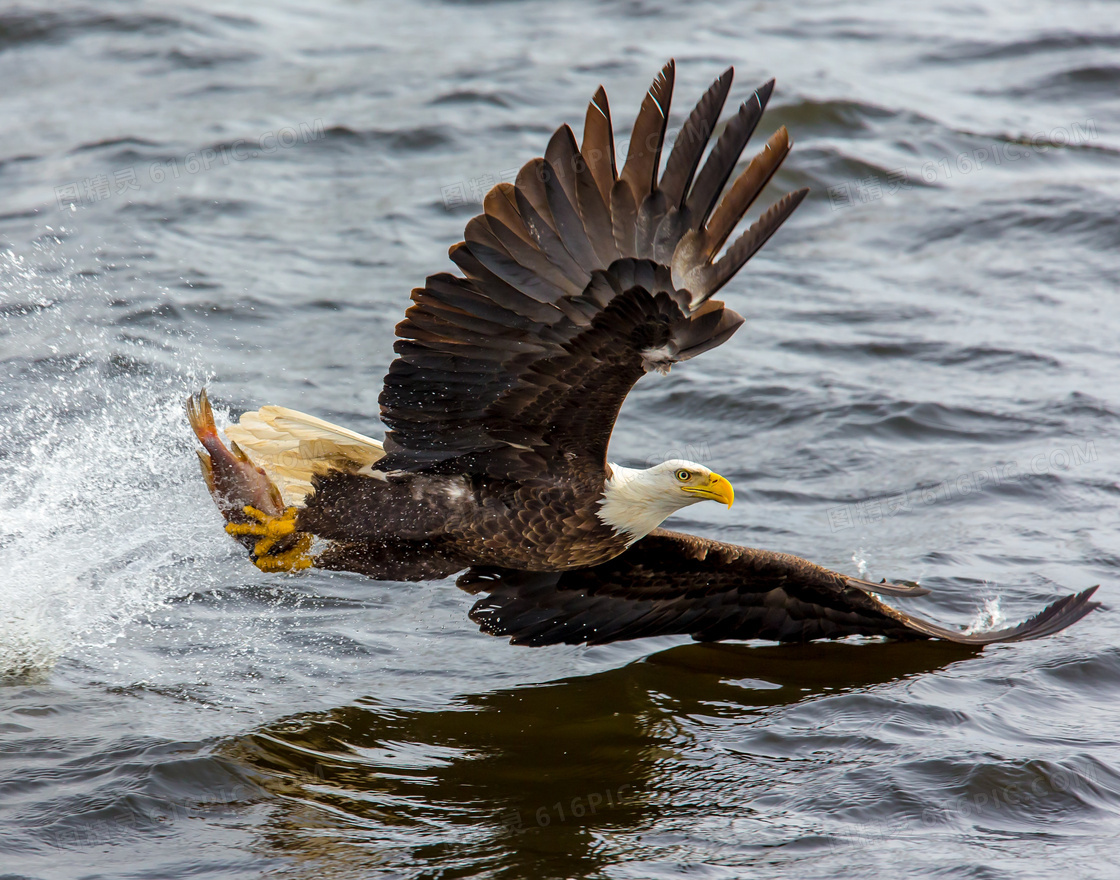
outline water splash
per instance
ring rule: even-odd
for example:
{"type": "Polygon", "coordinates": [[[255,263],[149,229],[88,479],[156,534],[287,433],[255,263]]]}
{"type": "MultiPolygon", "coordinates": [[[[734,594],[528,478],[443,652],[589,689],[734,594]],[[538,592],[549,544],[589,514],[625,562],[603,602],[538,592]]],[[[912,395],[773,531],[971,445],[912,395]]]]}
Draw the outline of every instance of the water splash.
{"type": "Polygon", "coordinates": [[[868,569],[868,565],[867,561],[864,557],[864,552],[862,546],[851,554],[852,563],[856,565],[858,576],[862,578],[866,578],[868,569]]]}
{"type": "Polygon", "coordinates": [[[1000,607],[1000,600],[998,596],[993,598],[985,599],[983,606],[978,610],[974,619],[963,632],[968,634],[987,632],[1000,628],[1006,623],[1006,618],[1000,607]]]}
{"type": "Polygon", "coordinates": [[[23,256],[0,254],[0,314],[5,324],[5,358],[0,364],[0,651],[0,678],[41,675],[67,652],[112,644],[138,614],[155,608],[201,574],[201,562],[188,555],[225,537],[197,521],[197,509],[182,502],[182,484],[197,481],[181,408],[186,389],[199,384],[189,366],[175,373],[144,358],[143,341],[124,340],[114,331],[79,319],[84,314],[105,314],[108,295],[72,272],[32,265],[23,256]]]}

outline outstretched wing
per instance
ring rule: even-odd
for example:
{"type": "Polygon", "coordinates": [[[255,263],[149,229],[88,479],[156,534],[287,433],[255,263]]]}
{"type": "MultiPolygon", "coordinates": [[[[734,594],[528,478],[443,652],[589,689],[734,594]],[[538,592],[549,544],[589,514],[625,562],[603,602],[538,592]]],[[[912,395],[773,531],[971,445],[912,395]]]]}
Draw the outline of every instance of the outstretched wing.
{"type": "Polygon", "coordinates": [[[909,639],[935,638],[972,646],[1040,638],[1067,627],[1100,605],[1090,600],[1096,587],[1059,599],[1022,624],[995,631],[972,633],[951,629],[905,614],[881,602],[874,594],[921,595],[927,590],[895,584],[875,584],[834,572],[797,557],[757,550],[658,529],[611,561],[589,569],[544,573],[473,568],[459,578],[459,586],[471,592],[486,591],[490,594],[475,604],[470,615],[485,633],[510,637],[511,643],[537,646],[562,643],[597,644],[656,635],[687,634],[697,640],[760,639],[794,642],[859,635],[909,639]]]}
{"type": "Polygon", "coordinates": [[[558,461],[577,457],[602,466],[617,412],[633,384],[648,370],[662,370],[722,343],[740,326],[743,318],[710,297],[766,242],[804,197],[806,189],[786,196],[773,205],[716,260],[732,232],[779,166],[791,146],[783,127],[719,198],[770,97],[773,81],[756,91],[724,128],[702,167],[701,160],[730,88],[733,70],[726,71],[702,97],[683,126],[658,180],[675,68],[671,61],[650,87],[636,119],[624,168],[617,173],[609,105],[601,87],[588,108],[582,148],[567,125],[555,131],[544,156],[525,164],[513,185],[500,183],[485,197],[484,213],[467,223],[465,239],[449,251],[464,277],[436,274],[412,294],[413,304],[397,330],[396,352],[380,400],[387,432],[385,468],[438,471],[467,469],[503,476],[539,473],[558,461]]]}

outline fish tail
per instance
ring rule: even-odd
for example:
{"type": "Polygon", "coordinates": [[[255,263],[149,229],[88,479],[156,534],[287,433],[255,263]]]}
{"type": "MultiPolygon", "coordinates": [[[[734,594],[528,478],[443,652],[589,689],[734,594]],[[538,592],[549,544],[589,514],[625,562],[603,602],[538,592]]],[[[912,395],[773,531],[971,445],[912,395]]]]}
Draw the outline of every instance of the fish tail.
{"type": "MultiPolygon", "coordinates": [[[[199,441],[212,458],[216,456],[220,459],[230,456],[230,452],[225,446],[218,434],[214,415],[205,388],[196,395],[189,396],[186,402],[187,417],[192,429],[199,441]]],[[[242,452],[238,459],[248,461],[242,452]]]]}
{"type": "Polygon", "coordinates": [[[192,395],[187,398],[186,405],[187,416],[192,429],[201,443],[206,446],[208,440],[218,439],[217,428],[205,388],[196,395],[192,395]]]}
{"type": "Polygon", "coordinates": [[[196,395],[189,395],[186,401],[186,413],[191,427],[205,451],[196,449],[204,479],[212,494],[215,490],[212,454],[215,450],[213,445],[220,442],[211,406],[210,406],[205,388],[196,395]]]}

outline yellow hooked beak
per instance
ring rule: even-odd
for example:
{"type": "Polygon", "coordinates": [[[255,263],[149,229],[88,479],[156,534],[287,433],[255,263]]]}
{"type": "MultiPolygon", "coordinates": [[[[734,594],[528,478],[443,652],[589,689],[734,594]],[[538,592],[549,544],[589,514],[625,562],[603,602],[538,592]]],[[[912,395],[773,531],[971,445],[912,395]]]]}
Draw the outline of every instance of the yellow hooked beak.
{"type": "Polygon", "coordinates": [[[719,474],[711,473],[707,482],[699,485],[681,487],[683,492],[705,499],[715,500],[726,504],[729,509],[732,505],[734,500],[734,490],[730,482],[719,474]]]}

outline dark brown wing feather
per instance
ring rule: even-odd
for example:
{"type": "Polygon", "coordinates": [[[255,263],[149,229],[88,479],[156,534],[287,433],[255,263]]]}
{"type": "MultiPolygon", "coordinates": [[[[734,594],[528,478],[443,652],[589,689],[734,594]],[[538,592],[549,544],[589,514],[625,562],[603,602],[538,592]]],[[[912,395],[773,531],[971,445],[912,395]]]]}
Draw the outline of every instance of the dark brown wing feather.
{"type": "Polygon", "coordinates": [[[556,130],[543,157],[525,164],[514,184],[500,184],[485,198],[484,213],[468,222],[464,240],[450,251],[464,278],[443,274],[430,277],[397,329],[396,353],[380,400],[387,433],[384,468],[435,472],[464,471],[507,477],[554,471],[559,455],[601,468],[616,414],[633,384],[649,369],[661,370],[724,342],[743,320],[710,296],[768,239],[805,195],[804,189],[779,201],[716,261],[715,256],[789,150],[784,132],[749,165],[722,203],[719,198],[765,106],[773,84],[769,83],[743,104],[702,167],[700,161],[732,82],[730,69],[717,80],[691,112],[657,182],[675,73],[671,61],[654,81],[639,110],[623,170],[616,169],[609,105],[601,87],[588,107],[582,149],[567,125],[556,130]]]}
{"type": "Polygon", "coordinates": [[[658,530],[609,562],[587,569],[557,573],[518,572],[475,568],[460,576],[459,585],[469,591],[490,593],[472,608],[471,617],[484,632],[509,637],[514,644],[601,643],[658,635],[687,634],[698,640],[759,639],[795,642],[860,635],[908,639],[936,638],[973,646],[1039,638],[1064,629],[1100,605],[1090,600],[1096,587],[1058,600],[1019,626],[971,635],[916,618],[886,605],[872,594],[920,595],[928,591],[905,585],[876,584],[839,574],[799,558],[658,530]]]}

